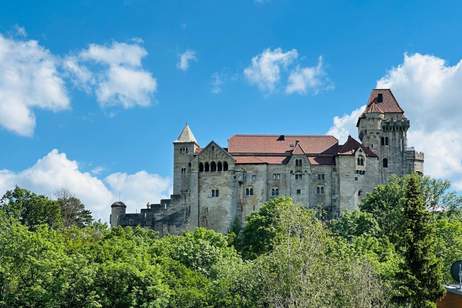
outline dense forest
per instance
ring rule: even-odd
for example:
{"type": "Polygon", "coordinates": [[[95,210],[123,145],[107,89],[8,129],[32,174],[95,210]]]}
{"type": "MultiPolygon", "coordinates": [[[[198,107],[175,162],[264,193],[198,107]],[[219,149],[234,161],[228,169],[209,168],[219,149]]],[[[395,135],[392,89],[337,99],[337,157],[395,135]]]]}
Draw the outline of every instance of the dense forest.
{"type": "Polygon", "coordinates": [[[432,307],[444,293],[444,284],[452,282],[448,269],[453,261],[462,258],[462,198],[451,191],[449,182],[413,175],[395,178],[386,184],[378,186],[363,199],[360,209],[330,221],[322,220],[323,213],[304,209],[285,197],[270,200],[248,218],[244,227],[236,223],[229,234],[221,234],[202,228],[176,236],[160,237],[155,231],[139,228],[110,228],[105,224],[93,221],[91,214],[78,199],[66,192],[60,192],[54,200],[17,187],[4,195],[0,202],[0,306],[5,307],[403,307],[432,307]]]}

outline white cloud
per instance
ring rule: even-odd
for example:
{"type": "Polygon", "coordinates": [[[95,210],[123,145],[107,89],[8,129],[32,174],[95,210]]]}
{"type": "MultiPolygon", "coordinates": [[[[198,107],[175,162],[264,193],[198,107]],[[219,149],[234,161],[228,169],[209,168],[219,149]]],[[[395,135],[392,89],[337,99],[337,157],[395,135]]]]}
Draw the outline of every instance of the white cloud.
{"type": "Polygon", "coordinates": [[[47,110],[58,111],[70,108],[70,102],[65,89],[64,82],[60,76],[57,69],[58,61],[48,50],[39,45],[37,41],[31,40],[26,41],[10,39],[0,35],[0,125],[7,129],[20,135],[27,136],[32,136],[35,128],[35,116],[33,112],[33,108],[49,109],[47,110]]]}
{"type": "Polygon", "coordinates": [[[18,172],[7,170],[0,170],[0,195],[17,185],[31,190],[37,193],[44,194],[50,197],[55,197],[56,192],[64,188],[82,200],[93,213],[95,217],[107,221],[110,213],[110,205],[120,197],[127,205],[129,211],[134,211],[144,206],[148,202],[157,202],[159,198],[168,196],[170,189],[170,180],[155,174],[150,174],[145,171],[141,171],[134,174],[118,173],[111,174],[104,179],[100,179],[89,172],[83,172],[76,161],[70,160],[66,155],[54,149],[29,168],[18,172]]]}
{"type": "Polygon", "coordinates": [[[158,202],[161,198],[165,198],[169,196],[171,187],[170,179],[159,176],[156,174],[151,174],[144,171],[140,171],[133,174],[122,173],[120,172],[111,174],[105,178],[105,182],[109,185],[108,186],[115,195],[120,194],[120,197],[127,206],[127,212],[134,212],[139,211],[140,208],[145,206],[147,202],[158,202]]]}
{"type": "MultiPolygon", "coordinates": [[[[408,145],[415,146],[417,150],[423,150],[425,154],[425,173],[432,176],[451,179],[455,188],[462,190],[462,120],[462,85],[462,60],[454,65],[448,65],[445,60],[434,56],[416,53],[411,55],[405,54],[403,63],[393,68],[377,82],[377,88],[391,88],[394,94],[411,122],[411,126],[408,136],[408,145]]],[[[344,125],[338,125],[339,129],[345,128],[347,130],[352,129],[344,125]]]]}
{"type": "Polygon", "coordinates": [[[273,49],[275,50],[267,49],[260,54],[252,58],[250,66],[244,69],[244,75],[250,83],[256,85],[261,91],[270,93],[274,91],[277,84],[279,82],[282,69],[286,69],[289,65],[298,58],[298,52],[294,49],[285,52],[280,48],[273,49]]]}
{"type": "Polygon", "coordinates": [[[198,61],[197,60],[196,52],[192,50],[187,50],[179,56],[179,60],[177,64],[177,68],[183,71],[187,71],[189,68],[190,62],[194,61],[198,61]]]}
{"type": "Polygon", "coordinates": [[[347,139],[349,135],[353,136],[355,139],[357,136],[357,132],[356,125],[358,118],[364,110],[366,106],[365,105],[353,110],[350,114],[346,114],[342,116],[335,116],[333,120],[333,125],[326,134],[335,136],[339,141],[340,143],[344,143],[347,139]]]}
{"type": "Polygon", "coordinates": [[[289,94],[297,93],[300,94],[306,94],[309,90],[316,94],[321,90],[330,87],[329,82],[326,78],[326,75],[324,71],[322,57],[319,57],[317,66],[311,67],[301,67],[297,66],[296,69],[291,72],[288,78],[288,83],[286,87],[286,93],[289,94]]]}
{"type": "Polygon", "coordinates": [[[95,44],[91,44],[88,48],[75,55],[67,57],[63,63],[65,68],[72,77],[74,83],[80,87],[88,91],[94,91],[99,103],[104,106],[110,106],[119,105],[125,108],[129,108],[137,106],[147,106],[151,104],[152,98],[157,89],[157,82],[150,72],[143,69],[142,64],[142,59],[147,55],[147,51],[136,42],[133,44],[115,42],[108,46],[95,44]]]}
{"type": "Polygon", "coordinates": [[[244,69],[244,75],[250,84],[257,86],[259,90],[267,94],[271,94],[277,89],[282,78],[287,77],[287,83],[285,87],[285,93],[289,95],[292,94],[299,94],[304,95],[308,93],[316,94],[323,90],[327,90],[334,87],[328,79],[324,69],[322,57],[319,57],[317,65],[312,67],[300,65],[300,61],[298,59],[299,55],[298,50],[294,49],[284,52],[280,47],[273,50],[267,49],[260,54],[252,58],[250,66],[244,69]],[[282,73],[288,73],[288,75],[282,73]]]}
{"type": "Polygon", "coordinates": [[[212,74],[211,88],[211,92],[214,94],[220,94],[222,91],[222,87],[224,83],[223,78],[221,74],[217,72],[216,72],[212,74]]]}

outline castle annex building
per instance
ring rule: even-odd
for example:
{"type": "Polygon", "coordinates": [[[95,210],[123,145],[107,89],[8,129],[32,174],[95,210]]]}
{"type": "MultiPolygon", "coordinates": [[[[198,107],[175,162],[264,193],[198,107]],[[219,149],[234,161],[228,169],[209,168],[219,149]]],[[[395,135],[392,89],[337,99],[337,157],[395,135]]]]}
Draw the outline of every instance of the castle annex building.
{"type": "Polygon", "coordinates": [[[111,205],[110,226],[142,225],[157,230],[162,234],[175,233],[200,226],[206,227],[225,233],[236,220],[244,223],[247,216],[260,207],[265,201],[276,196],[290,196],[296,202],[308,208],[317,208],[333,218],[347,211],[356,209],[361,199],[377,185],[386,182],[391,175],[402,175],[413,172],[423,173],[424,154],[407,147],[407,133],[410,123],[390,89],[373,89],[367,107],[357,121],[358,134],[360,142],[351,137],[342,145],[334,136],[300,135],[235,135],[229,138],[227,147],[223,147],[212,141],[202,148],[195,138],[189,126],[185,126],[178,138],[174,141],[173,192],[170,199],[161,200],[159,204],[149,204],[137,214],[126,213],[126,206],[120,201],[111,205]]]}

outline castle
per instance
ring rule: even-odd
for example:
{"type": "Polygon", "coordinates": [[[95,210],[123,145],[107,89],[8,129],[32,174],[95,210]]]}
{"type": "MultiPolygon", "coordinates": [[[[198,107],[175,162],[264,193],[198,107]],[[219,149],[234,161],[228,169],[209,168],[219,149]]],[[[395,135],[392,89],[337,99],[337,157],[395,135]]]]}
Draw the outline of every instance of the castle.
{"type": "Polygon", "coordinates": [[[258,209],[267,200],[276,196],[289,196],[304,207],[318,209],[329,218],[336,217],[347,211],[357,209],[361,199],[377,185],[386,182],[391,175],[402,175],[413,172],[423,173],[424,154],[407,147],[407,133],[410,123],[391,91],[387,89],[373,89],[369,98],[367,106],[357,122],[359,142],[350,136],[343,145],[334,136],[298,135],[235,135],[228,139],[228,147],[224,148],[212,141],[202,149],[187,124],[174,142],[173,193],[170,199],[161,200],[159,204],[149,204],[139,213],[126,213],[126,206],[120,201],[111,205],[110,226],[132,226],[139,225],[152,228],[163,234],[173,234],[200,226],[210,228],[220,232],[227,232],[235,222],[245,223],[246,217],[258,209]]]}

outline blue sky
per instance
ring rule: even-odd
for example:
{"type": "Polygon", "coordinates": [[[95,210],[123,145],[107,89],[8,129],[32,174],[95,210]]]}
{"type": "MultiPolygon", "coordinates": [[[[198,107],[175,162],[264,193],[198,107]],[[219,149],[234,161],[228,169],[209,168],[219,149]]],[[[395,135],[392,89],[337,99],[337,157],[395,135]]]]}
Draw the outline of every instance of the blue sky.
{"type": "MultiPolygon", "coordinates": [[[[430,161],[430,174],[451,179],[462,189],[462,150],[458,145],[461,129],[456,119],[444,126],[433,124],[456,116],[462,79],[458,64],[462,54],[461,31],[461,6],[460,2],[410,1],[292,1],[287,0],[233,1],[160,1],[127,0],[121,1],[4,1],[0,5],[0,68],[16,67],[8,58],[2,57],[2,44],[21,63],[38,54],[19,53],[25,49],[39,49],[52,64],[54,76],[60,80],[61,95],[38,92],[42,101],[30,104],[37,86],[42,84],[39,78],[19,90],[0,77],[0,98],[19,91],[27,91],[2,106],[10,109],[16,102],[35,115],[35,126],[15,126],[17,113],[3,117],[0,110],[0,160],[0,191],[16,183],[49,194],[58,188],[72,188],[80,185],[64,178],[63,185],[26,180],[28,172],[48,171],[57,160],[82,176],[86,181],[105,188],[104,196],[96,200],[82,196],[90,204],[117,197],[132,199],[132,207],[145,205],[144,200],[133,196],[138,194],[151,198],[166,195],[172,170],[172,144],[185,122],[189,123],[200,144],[204,147],[211,139],[226,147],[227,138],[235,133],[318,134],[352,131],[353,111],[365,103],[372,88],[378,84],[390,86],[404,107],[409,106],[409,118],[417,127],[411,139],[426,152],[433,147],[440,149],[433,156],[452,155],[445,166],[430,161]],[[105,89],[111,73],[107,67],[124,68],[135,74],[122,82],[105,89]],[[120,47],[121,52],[131,47],[126,60],[97,58],[91,46],[107,52],[120,47]],[[91,81],[84,82],[62,63],[70,59],[91,73],[91,81]],[[274,59],[270,68],[280,71],[267,78],[264,59],[274,59]],[[187,50],[193,58],[181,69],[179,59],[187,50]],[[422,139],[429,134],[445,143],[432,145],[422,139]],[[288,91],[291,73],[301,84],[288,91]],[[128,182],[142,171],[140,186],[128,182]],[[161,186],[150,192],[137,192],[138,186],[150,191],[152,185],[161,186]],[[23,47],[29,41],[37,41],[36,47],[23,47]],[[131,82],[136,83],[128,89],[122,88],[131,82]]],[[[19,79],[37,72],[32,65],[22,70],[19,79]]],[[[101,205],[93,205],[102,218],[107,214],[101,205]]],[[[67,176],[51,172],[50,180],[67,176]]]]}

